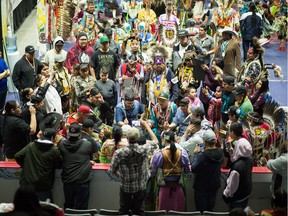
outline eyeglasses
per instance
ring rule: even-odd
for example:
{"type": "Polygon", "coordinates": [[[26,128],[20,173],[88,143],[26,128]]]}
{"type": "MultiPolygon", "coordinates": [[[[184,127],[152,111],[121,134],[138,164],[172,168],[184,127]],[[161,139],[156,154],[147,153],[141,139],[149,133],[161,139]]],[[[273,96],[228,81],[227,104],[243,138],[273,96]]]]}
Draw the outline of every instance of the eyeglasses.
{"type": "Polygon", "coordinates": [[[184,60],[187,62],[193,60],[191,59],[193,58],[188,58],[184,60]]]}

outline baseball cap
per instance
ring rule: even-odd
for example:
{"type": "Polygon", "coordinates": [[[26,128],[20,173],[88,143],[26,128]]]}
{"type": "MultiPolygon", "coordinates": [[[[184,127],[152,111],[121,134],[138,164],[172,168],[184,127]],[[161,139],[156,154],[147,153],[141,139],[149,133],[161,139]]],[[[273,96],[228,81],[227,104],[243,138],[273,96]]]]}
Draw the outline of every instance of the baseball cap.
{"type": "Polygon", "coordinates": [[[104,34],[108,35],[112,35],[113,31],[112,33],[112,29],[108,28],[104,30],[104,34]]]}
{"type": "Polygon", "coordinates": [[[72,123],[69,127],[68,133],[68,137],[78,137],[80,134],[81,130],[81,126],[77,123],[72,123]]]}
{"type": "Polygon", "coordinates": [[[100,39],[100,43],[109,42],[109,38],[106,36],[102,36],[100,39]]]}
{"type": "Polygon", "coordinates": [[[92,114],[92,111],[89,106],[81,105],[78,109],[78,111],[76,112],[88,115],[92,114]]]}
{"type": "Polygon", "coordinates": [[[27,102],[28,107],[29,106],[32,106],[43,101],[43,97],[40,95],[32,95],[30,99],[31,100],[27,102]]]}
{"type": "Polygon", "coordinates": [[[83,128],[87,128],[85,129],[90,128],[92,128],[90,127],[94,128],[94,124],[93,120],[89,119],[87,119],[83,122],[82,127],[83,128]]]}
{"type": "Polygon", "coordinates": [[[140,133],[138,129],[134,127],[132,127],[129,129],[128,130],[126,135],[128,140],[133,143],[133,142],[137,142],[138,141],[140,137],[140,133]]]}
{"type": "Polygon", "coordinates": [[[202,136],[203,141],[206,141],[210,143],[216,142],[216,137],[215,133],[211,130],[205,130],[202,136]]]}
{"type": "Polygon", "coordinates": [[[56,46],[63,46],[64,44],[64,40],[61,38],[59,38],[55,43],[56,46]]]}
{"type": "Polygon", "coordinates": [[[223,78],[223,82],[229,84],[227,85],[235,84],[235,78],[232,76],[226,76],[223,78]]]}
{"type": "Polygon", "coordinates": [[[169,94],[166,92],[161,92],[159,96],[157,97],[160,98],[168,100],[169,98],[169,94]]]}
{"type": "Polygon", "coordinates": [[[179,105],[182,106],[184,106],[189,104],[189,99],[188,98],[184,98],[180,101],[179,105]]]}
{"type": "Polygon", "coordinates": [[[179,30],[178,35],[179,37],[186,36],[186,38],[189,34],[187,30],[183,29],[181,30],[179,30]]]}
{"type": "Polygon", "coordinates": [[[200,107],[193,107],[192,105],[191,112],[196,116],[204,116],[205,115],[205,111],[204,108],[200,107]]]}
{"type": "Polygon", "coordinates": [[[226,114],[234,115],[239,116],[240,112],[241,111],[237,108],[239,107],[234,106],[230,106],[227,111],[223,112],[226,114]]]}
{"type": "Polygon", "coordinates": [[[31,53],[35,52],[35,48],[31,45],[27,45],[29,46],[26,46],[25,51],[27,53],[31,53]]]}
{"type": "Polygon", "coordinates": [[[237,86],[239,87],[235,87],[237,88],[231,92],[235,95],[243,94],[246,95],[247,94],[247,90],[246,87],[242,86],[237,86]]]}
{"type": "Polygon", "coordinates": [[[54,61],[57,62],[63,62],[65,60],[64,56],[60,54],[56,54],[54,58],[54,61]]]}
{"type": "Polygon", "coordinates": [[[43,130],[40,138],[42,140],[50,140],[56,136],[56,130],[52,128],[45,128],[44,131],[43,130]]]}
{"type": "Polygon", "coordinates": [[[121,127],[122,129],[123,136],[127,136],[127,132],[131,129],[131,126],[129,125],[124,125],[121,127]]]}

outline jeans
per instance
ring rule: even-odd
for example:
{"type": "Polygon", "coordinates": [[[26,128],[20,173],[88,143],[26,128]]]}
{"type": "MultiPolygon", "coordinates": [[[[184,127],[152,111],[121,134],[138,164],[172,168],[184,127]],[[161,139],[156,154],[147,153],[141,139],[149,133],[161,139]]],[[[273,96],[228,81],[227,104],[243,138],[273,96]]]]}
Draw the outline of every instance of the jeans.
{"type": "Polygon", "coordinates": [[[242,41],[243,47],[243,57],[244,63],[247,58],[248,49],[249,49],[251,43],[252,45],[252,40],[244,40],[242,41]]]}
{"type": "Polygon", "coordinates": [[[201,214],[204,211],[213,211],[213,209],[215,205],[215,203],[217,192],[203,192],[196,190],[194,192],[194,196],[196,208],[197,211],[201,211],[201,214]]]}
{"type": "Polygon", "coordinates": [[[124,192],[120,187],[120,205],[119,214],[130,214],[130,209],[132,213],[132,214],[139,215],[144,215],[144,208],[143,206],[146,193],[146,190],[139,191],[135,193],[128,193],[124,192]]]}
{"type": "Polygon", "coordinates": [[[37,192],[37,195],[40,201],[45,201],[43,202],[47,201],[48,198],[52,204],[53,202],[53,197],[52,192],[51,190],[47,190],[49,191],[37,192]]]}
{"type": "Polygon", "coordinates": [[[232,202],[229,204],[230,210],[234,209],[235,208],[240,208],[245,209],[247,207],[248,203],[248,198],[244,200],[239,202],[232,202]]]}
{"type": "Polygon", "coordinates": [[[90,181],[89,181],[85,183],[64,183],[64,187],[63,185],[64,191],[65,201],[64,205],[64,209],[68,208],[77,209],[88,209],[88,205],[90,193],[90,181]]]}

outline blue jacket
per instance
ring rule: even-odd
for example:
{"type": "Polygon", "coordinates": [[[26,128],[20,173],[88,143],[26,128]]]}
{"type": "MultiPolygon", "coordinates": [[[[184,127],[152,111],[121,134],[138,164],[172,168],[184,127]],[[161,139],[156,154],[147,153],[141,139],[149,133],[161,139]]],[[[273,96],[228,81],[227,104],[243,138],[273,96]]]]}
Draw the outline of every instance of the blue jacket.
{"type": "Polygon", "coordinates": [[[123,122],[126,117],[130,123],[128,124],[132,126],[132,121],[134,120],[138,120],[138,115],[143,113],[144,111],[143,105],[141,104],[136,100],[134,100],[134,108],[130,110],[126,110],[125,108],[124,101],[119,103],[116,107],[115,114],[115,120],[117,124],[122,121],[123,122]]]}
{"type": "Polygon", "coordinates": [[[256,13],[256,21],[254,26],[253,23],[253,17],[252,12],[247,12],[242,15],[240,19],[240,26],[242,37],[245,40],[252,40],[254,36],[258,37],[259,39],[262,34],[263,27],[262,18],[260,14],[258,13],[256,13]]]}

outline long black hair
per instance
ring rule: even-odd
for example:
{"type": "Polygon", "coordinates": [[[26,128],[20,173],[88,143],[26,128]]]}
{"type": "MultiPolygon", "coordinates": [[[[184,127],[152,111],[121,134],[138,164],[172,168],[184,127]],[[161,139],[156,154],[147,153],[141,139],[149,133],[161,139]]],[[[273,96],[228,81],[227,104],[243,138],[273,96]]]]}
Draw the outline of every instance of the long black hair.
{"type": "Polygon", "coordinates": [[[175,160],[175,154],[177,150],[176,146],[175,145],[175,135],[173,131],[165,131],[163,134],[164,140],[165,140],[170,144],[171,160],[173,163],[175,160]]]}
{"type": "Polygon", "coordinates": [[[249,5],[249,9],[252,13],[252,26],[255,27],[257,23],[256,22],[257,15],[256,14],[256,6],[254,2],[251,2],[249,5]]]}
{"type": "Polygon", "coordinates": [[[6,116],[11,115],[15,115],[12,113],[12,109],[15,109],[17,106],[17,101],[13,100],[9,100],[11,101],[7,101],[4,107],[5,114],[4,115],[6,116]]]}
{"type": "Polygon", "coordinates": [[[120,126],[116,125],[114,125],[112,131],[112,137],[114,138],[115,144],[115,150],[117,150],[119,142],[120,142],[123,134],[122,128],[120,126]]]}
{"type": "Polygon", "coordinates": [[[251,96],[251,103],[253,104],[258,100],[259,96],[263,93],[265,93],[269,91],[269,80],[266,78],[262,78],[261,80],[262,84],[260,88],[255,94],[252,98],[251,96]]]}

